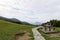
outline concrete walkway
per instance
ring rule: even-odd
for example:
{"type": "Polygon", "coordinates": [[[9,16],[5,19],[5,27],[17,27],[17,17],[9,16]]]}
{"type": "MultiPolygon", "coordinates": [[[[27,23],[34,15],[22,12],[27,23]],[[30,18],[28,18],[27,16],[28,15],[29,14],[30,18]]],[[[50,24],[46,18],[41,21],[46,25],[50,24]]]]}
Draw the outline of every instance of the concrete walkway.
{"type": "Polygon", "coordinates": [[[43,36],[42,38],[42,35],[39,33],[37,29],[41,27],[37,27],[32,29],[34,37],[34,40],[45,40],[43,36]]]}

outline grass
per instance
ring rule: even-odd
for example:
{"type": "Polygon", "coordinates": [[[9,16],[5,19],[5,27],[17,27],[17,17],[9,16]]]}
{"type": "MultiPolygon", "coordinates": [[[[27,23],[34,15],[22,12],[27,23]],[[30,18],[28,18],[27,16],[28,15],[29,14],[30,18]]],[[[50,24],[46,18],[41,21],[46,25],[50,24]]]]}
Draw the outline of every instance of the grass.
{"type": "MultiPolygon", "coordinates": [[[[46,36],[50,34],[47,34],[38,29],[38,30],[46,40],[60,40],[60,36],[58,37],[54,37],[46,36]]],[[[60,27],[56,27],[56,30],[59,31],[60,31],[60,27]]]]}
{"type": "Polygon", "coordinates": [[[26,31],[30,33],[32,38],[29,40],[33,40],[33,34],[31,29],[34,27],[32,26],[21,24],[17,24],[9,22],[2,20],[0,20],[0,40],[15,40],[15,34],[20,33],[23,31],[26,31]]]}

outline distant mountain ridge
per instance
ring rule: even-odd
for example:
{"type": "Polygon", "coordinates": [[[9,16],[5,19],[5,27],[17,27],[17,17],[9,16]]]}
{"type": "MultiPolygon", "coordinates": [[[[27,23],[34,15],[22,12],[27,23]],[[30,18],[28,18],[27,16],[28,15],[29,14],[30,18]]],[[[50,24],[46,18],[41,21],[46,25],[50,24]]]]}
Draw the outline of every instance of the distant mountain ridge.
{"type": "Polygon", "coordinates": [[[0,16],[0,20],[3,20],[15,23],[20,24],[22,24],[33,25],[31,24],[30,23],[21,21],[15,18],[8,18],[0,16]]]}
{"type": "Polygon", "coordinates": [[[38,22],[30,23],[23,21],[21,21],[15,18],[8,18],[0,16],[0,20],[3,20],[15,23],[20,24],[32,25],[40,25],[42,23],[38,22]]]}
{"type": "Polygon", "coordinates": [[[19,20],[15,18],[8,18],[0,16],[0,20],[3,20],[15,23],[21,24],[22,22],[19,20]]]}
{"type": "Polygon", "coordinates": [[[32,24],[37,25],[41,25],[41,22],[35,22],[32,24]]]}

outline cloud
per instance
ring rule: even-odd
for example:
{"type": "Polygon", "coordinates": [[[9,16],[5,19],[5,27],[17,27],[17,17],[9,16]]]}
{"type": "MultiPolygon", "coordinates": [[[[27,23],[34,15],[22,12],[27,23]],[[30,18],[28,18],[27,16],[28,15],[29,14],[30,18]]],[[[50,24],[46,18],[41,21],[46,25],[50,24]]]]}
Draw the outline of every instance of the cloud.
{"type": "Polygon", "coordinates": [[[13,17],[23,21],[26,21],[31,23],[32,22],[44,22],[54,19],[60,19],[60,0],[0,0],[0,16],[3,16],[11,18],[13,17]]]}

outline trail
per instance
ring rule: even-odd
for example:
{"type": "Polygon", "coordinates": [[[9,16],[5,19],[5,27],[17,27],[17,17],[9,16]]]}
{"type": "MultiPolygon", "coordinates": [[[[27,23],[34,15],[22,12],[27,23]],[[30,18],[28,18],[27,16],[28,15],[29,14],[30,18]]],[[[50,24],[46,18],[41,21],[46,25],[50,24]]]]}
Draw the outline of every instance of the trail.
{"type": "Polygon", "coordinates": [[[41,27],[37,27],[32,29],[34,37],[34,40],[46,40],[44,38],[40,33],[40,31],[39,33],[37,29],[41,27]]]}

